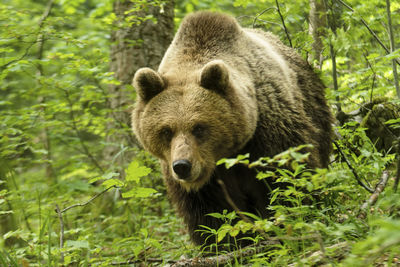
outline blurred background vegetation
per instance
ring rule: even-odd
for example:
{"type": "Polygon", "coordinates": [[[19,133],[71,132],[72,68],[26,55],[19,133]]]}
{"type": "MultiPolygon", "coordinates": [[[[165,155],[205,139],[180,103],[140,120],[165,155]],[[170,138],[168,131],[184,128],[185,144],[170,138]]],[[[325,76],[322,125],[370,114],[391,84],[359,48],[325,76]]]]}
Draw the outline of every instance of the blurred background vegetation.
{"type": "MultiPolygon", "coordinates": [[[[312,0],[308,1],[268,0],[204,0],[149,1],[143,0],[2,0],[0,7],[0,266],[102,266],[130,264],[140,266],[173,263],[183,255],[190,258],[199,254],[199,250],[190,243],[182,222],[174,213],[167,200],[157,161],[140,148],[130,128],[129,112],[136,96],[130,83],[135,70],[145,66],[156,68],[182,18],[188,13],[199,10],[212,10],[233,14],[243,26],[260,28],[277,34],[284,43],[293,47],[314,66],[327,86],[327,98],[337,118],[337,147],[330,168],[311,174],[295,163],[293,172],[281,172],[281,179],[293,183],[292,191],[275,192],[277,197],[293,197],[294,207],[275,206],[276,216],[268,220],[256,220],[263,231],[277,237],[282,242],[271,250],[253,255],[250,259],[236,259],[236,264],[286,266],[290,264],[317,265],[322,262],[347,266],[364,266],[380,264],[400,265],[400,202],[395,183],[399,173],[398,154],[400,120],[398,79],[396,75],[400,60],[400,28],[400,5],[399,1],[363,0],[312,0]],[[354,171],[372,191],[384,175],[388,171],[388,184],[373,207],[361,207],[372,195],[354,179],[354,171]],[[300,206],[301,199],[316,190],[322,194],[324,200],[322,206],[300,206]],[[309,257],[320,251],[319,260],[309,257]]],[[[214,234],[234,233],[237,229],[226,230],[233,215],[221,214],[221,218],[227,221],[227,226],[214,234]]],[[[250,231],[252,226],[242,227],[250,231]]]]}

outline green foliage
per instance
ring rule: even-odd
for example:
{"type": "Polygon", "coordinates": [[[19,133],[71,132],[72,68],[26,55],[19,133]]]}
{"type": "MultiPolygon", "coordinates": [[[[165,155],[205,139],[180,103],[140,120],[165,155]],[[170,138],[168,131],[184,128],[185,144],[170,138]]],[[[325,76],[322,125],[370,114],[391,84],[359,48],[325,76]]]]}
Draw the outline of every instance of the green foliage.
{"type": "MultiPolygon", "coordinates": [[[[141,18],[130,14],[120,21],[112,11],[114,0],[56,0],[46,14],[49,1],[3,0],[0,6],[0,266],[56,266],[61,264],[61,255],[65,266],[108,266],[112,263],[125,262],[129,259],[151,266],[150,258],[157,258],[165,262],[178,259],[183,255],[190,257],[199,255],[199,250],[191,245],[182,222],[168,204],[157,161],[135,146],[110,141],[109,137],[130,133],[128,122],[118,120],[117,113],[126,111],[135,98],[132,87],[126,86],[130,98],[121,110],[111,109],[109,87],[120,83],[109,70],[110,52],[110,32],[119,27],[136,26],[145,20],[155,20],[151,15],[141,18]],[[118,152],[110,158],[104,152],[110,147],[118,147],[118,152]],[[64,227],[64,246],[60,248],[61,223],[64,227]],[[62,210],[62,222],[55,210],[57,206],[62,210]]],[[[218,162],[229,168],[239,163],[258,170],[274,165],[275,171],[259,171],[257,178],[287,184],[286,188],[277,188],[272,192],[270,209],[274,216],[265,220],[251,214],[243,214],[253,222],[240,220],[239,214],[228,212],[209,214],[226,222],[220,229],[204,229],[205,233],[216,235],[218,241],[247,232],[255,233],[254,243],[270,238],[281,242],[248,259],[238,259],[236,264],[247,263],[257,266],[271,265],[280,266],[297,263],[307,266],[321,262],[346,266],[374,265],[378,263],[398,264],[400,212],[399,195],[391,189],[391,181],[374,206],[367,210],[365,220],[358,217],[361,205],[371,195],[360,186],[339,154],[328,170],[309,171],[304,165],[303,147],[290,149],[278,155],[249,162],[250,155],[243,155],[233,159],[223,159],[218,162]],[[323,247],[326,257],[307,257],[323,247]],[[345,241],[345,247],[333,247],[345,241]]],[[[336,35],[328,29],[325,36],[321,77],[330,89],[332,84],[329,42],[336,50],[339,92],[327,89],[329,101],[334,104],[338,95],[344,111],[348,112],[379,96],[394,98],[394,90],[391,60],[400,56],[400,49],[387,55],[360,22],[362,17],[382,41],[387,44],[385,4],[381,1],[348,0],[355,12],[351,12],[338,5],[332,6],[338,15],[336,35]]],[[[289,44],[274,0],[251,1],[247,0],[216,1],[176,0],[176,27],[187,12],[206,9],[226,12],[236,16],[242,25],[271,31],[289,44]]],[[[385,168],[391,170],[396,155],[376,149],[367,136],[367,130],[354,123],[337,129],[342,137],[338,145],[362,180],[373,189],[385,168]]],[[[312,39],[308,33],[309,1],[278,1],[293,46],[305,59],[311,51],[312,39]]],[[[399,39],[399,3],[391,1],[395,40],[399,39]]],[[[386,125],[394,130],[399,129],[399,118],[386,120],[386,125]]],[[[148,8],[147,1],[139,0],[131,11],[148,8]]],[[[163,1],[150,1],[154,4],[163,6],[163,1]]]]}
{"type": "MultiPolygon", "coordinates": [[[[240,217],[234,212],[229,213],[225,211],[221,214],[215,213],[210,215],[224,221],[223,225],[218,229],[204,229],[205,234],[217,235],[217,242],[221,242],[225,236],[237,237],[239,233],[257,233],[253,241],[260,244],[264,241],[279,241],[279,244],[275,243],[266,246],[266,253],[254,256],[247,260],[255,264],[263,265],[272,263],[279,266],[284,266],[296,262],[306,265],[312,265],[317,263],[343,264],[343,266],[355,266],[372,265],[380,260],[382,255],[386,255],[385,261],[395,263],[397,254],[400,248],[398,206],[398,195],[389,189],[384,193],[375,209],[371,209],[366,221],[360,215],[360,206],[369,197],[369,193],[359,187],[350,170],[346,168],[340,160],[333,164],[330,170],[324,169],[308,170],[303,161],[309,156],[300,152],[305,146],[292,148],[272,158],[263,158],[251,163],[242,161],[248,156],[239,156],[235,159],[226,159],[219,161],[225,163],[227,168],[232,168],[231,164],[244,164],[259,171],[257,178],[266,179],[271,186],[276,187],[271,193],[271,199],[269,208],[274,214],[271,218],[263,219],[252,214],[244,213],[240,217]],[[310,257],[304,256],[325,249],[326,256],[310,257]],[[286,186],[273,186],[276,182],[286,186]],[[345,257],[344,262],[340,263],[341,257],[345,257]],[[243,215],[248,218],[242,221],[243,215]],[[274,171],[266,171],[272,167],[274,171]],[[342,247],[335,247],[338,243],[342,247]],[[394,210],[397,215],[391,214],[394,210]]],[[[344,147],[344,153],[350,160],[360,174],[369,177],[371,183],[377,183],[380,174],[385,165],[393,161],[393,155],[383,156],[377,152],[367,153],[355,153],[344,147]]],[[[363,151],[363,146],[372,146],[371,142],[361,129],[351,132],[347,128],[339,129],[342,134],[346,134],[344,140],[351,138],[359,139],[359,146],[363,151]]]]}

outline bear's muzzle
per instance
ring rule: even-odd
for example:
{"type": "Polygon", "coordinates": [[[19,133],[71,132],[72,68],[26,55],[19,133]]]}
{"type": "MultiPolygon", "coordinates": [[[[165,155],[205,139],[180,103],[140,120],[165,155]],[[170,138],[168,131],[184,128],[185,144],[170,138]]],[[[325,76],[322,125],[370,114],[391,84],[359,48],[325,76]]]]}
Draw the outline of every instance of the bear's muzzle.
{"type": "Polygon", "coordinates": [[[185,159],[180,159],[182,160],[177,160],[173,162],[172,166],[174,171],[178,176],[179,179],[185,180],[190,177],[192,165],[190,161],[185,159]]]}

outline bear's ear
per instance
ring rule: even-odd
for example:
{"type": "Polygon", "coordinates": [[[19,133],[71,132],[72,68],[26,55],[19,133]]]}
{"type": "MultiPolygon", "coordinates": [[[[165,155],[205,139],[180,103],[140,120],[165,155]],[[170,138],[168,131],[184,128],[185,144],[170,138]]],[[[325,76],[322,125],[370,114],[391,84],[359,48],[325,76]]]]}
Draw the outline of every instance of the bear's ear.
{"type": "Polygon", "coordinates": [[[163,80],[159,74],[153,70],[149,68],[140,68],[135,74],[133,80],[133,86],[136,88],[138,96],[144,101],[147,102],[162,91],[163,91],[165,85],[163,80]]]}
{"type": "Polygon", "coordinates": [[[222,60],[215,60],[206,64],[203,68],[201,72],[200,79],[200,85],[207,89],[216,91],[217,93],[221,93],[225,94],[229,83],[229,72],[227,67],[222,60]]]}

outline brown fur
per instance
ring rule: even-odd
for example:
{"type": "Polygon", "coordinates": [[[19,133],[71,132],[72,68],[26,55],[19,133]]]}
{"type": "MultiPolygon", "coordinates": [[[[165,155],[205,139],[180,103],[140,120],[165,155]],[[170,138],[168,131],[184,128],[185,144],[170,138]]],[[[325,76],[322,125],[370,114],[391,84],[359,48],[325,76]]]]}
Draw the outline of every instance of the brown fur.
{"type": "MultiPolygon", "coordinates": [[[[147,68],[139,70],[134,76],[134,85],[139,94],[133,116],[133,127],[137,137],[146,149],[160,159],[169,197],[188,226],[192,239],[198,244],[203,244],[206,238],[196,231],[201,224],[215,229],[220,226],[221,222],[205,214],[232,209],[226,200],[216,180],[221,179],[225,184],[236,205],[243,211],[257,213],[263,217],[267,216],[268,194],[271,186],[255,179],[255,173],[241,165],[228,170],[221,166],[215,167],[216,161],[223,157],[234,157],[238,154],[250,153],[252,160],[262,156],[272,156],[289,148],[303,144],[314,144],[308,163],[310,167],[327,167],[331,145],[331,114],[324,98],[324,86],[318,77],[293,49],[284,46],[274,35],[260,31],[241,28],[232,17],[218,13],[198,12],[185,18],[163,59],[157,72],[147,68]],[[186,160],[191,163],[190,174],[184,179],[174,172],[173,164],[178,160],[186,160]]],[[[216,240],[208,239],[207,245],[216,240]]]]}

